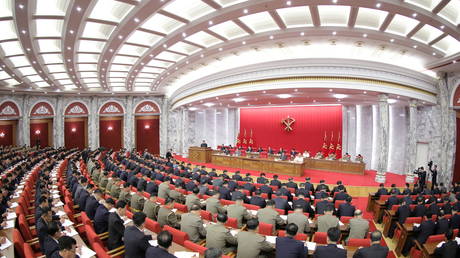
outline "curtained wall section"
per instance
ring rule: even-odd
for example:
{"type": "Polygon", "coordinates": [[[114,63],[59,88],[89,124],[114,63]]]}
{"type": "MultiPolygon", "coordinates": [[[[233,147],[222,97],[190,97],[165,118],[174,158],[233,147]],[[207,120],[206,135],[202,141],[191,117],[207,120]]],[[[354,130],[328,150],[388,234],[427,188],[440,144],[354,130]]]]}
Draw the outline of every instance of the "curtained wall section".
{"type": "Polygon", "coordinates": [[[41,147],[45,147],[52,146],[52,129],[53,123],[52,119],[34,119],[30,120],[30,144],[31,146],[35,146],[39,144],[41,147]]]}
{"type": "Polygon", "coordinates": [[[65,145],[66,148],[75,148],[84,149],[87,145],[87,118],[67,118],[64,123],[65,145]]]}
{"type": "Polygon", "coordinates": [[[342,106],[338,105],[334,106],[291,106],[258,108],[240,108],[240,137],[244,134],[246,128],[247,139],[249,139],[251,128],[253,131],[253,138],[255,146],[278,148],[282,147],[289,150],[293,148],[301,151],[308,150],[313,154],[322,149],[325,131],[327,134],[327,143],[330,144],[331,132],[334,132],[333,143],[335,148],[338,138],[338,134],[342,132],[342,106]],[[293,126],[293,131],[287,132],[281,121],[289,116],[296,120],[293,126]]]}
{"type": "Polygon", "coordinates": [[[104,119],[101,118],[99,128],[100,146],[118,151],[122,146],[122,135],[123,121],[121,117],[104,117],[104,119]],[[108,130],[110,126],[113,130],[108,130]]]}
{"type": "Polygon", "coordinates": [[[159,120],[160,122],[159,116],[139,116],[135,118],[136,122],[135,121],[136,129],[136,148],[138,151],[142,151],[147,148],[149,152],[153,154],[159,154],[159,120]]]}
{"type": "Polygon", "coordinates": [[[10,121],[0,121],[0,146],[4,146],[15,145],[15,136],[17,120],[12,120],[10,121]]]}

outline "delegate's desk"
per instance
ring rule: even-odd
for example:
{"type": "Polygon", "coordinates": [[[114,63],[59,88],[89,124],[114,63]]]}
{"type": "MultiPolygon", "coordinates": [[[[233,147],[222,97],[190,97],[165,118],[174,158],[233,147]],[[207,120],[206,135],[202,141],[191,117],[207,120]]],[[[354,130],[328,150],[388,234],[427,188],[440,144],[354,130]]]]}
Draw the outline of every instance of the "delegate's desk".
{"type": "Polygon", "coordinates": [[[386,207],[386,202],[382,200],[376,200],[374,204],[374,220],[376,223],[380,223],[383,217],[384,211],[386,207]]]}
{"type": "Polygon", "coordinates": [[[422,258],[427,258],[434,257],[434,253],[436,248],[439,243],[440,242],[436,242],[432,243],[426,243],[422,245],[422,258]]]}
{"type": "Polygon", "coordinates": [[[191,147],[190,146],[188,156],[189,154],[189,160],[193,162],[206,163],[210,163],[211,161],[211,156],[213,151],[211,148],[207,147],[191,147]]]}
{"type": "Polygon", "coordinates": [[[409,223],[409,224],[406,223],[402,225],[398,222],[396,222],[397,227],[401,230],[401,236],[398,240],[397,245],[395,249],[396,254],[398,257],[402,255],[402,250],[409,236],[411,236],[413,233],[414,225],[409,223]]]}
{"type": "Polygon", "coordinates": [[[336,160],[330,160],[320,159],[307,158],[305,161],[305,169],[320,170],[345,173],[357,174],[364,175],[365,163],[361,163],[351,162],[336,160]]]}
{"type": "Polygon", "coordinates": [[[305,163],[298,163],[287,161],[278,161],[270,159],[257,158],[253,158],[242,156],[233,156],[214,154],[213,153],[211,162],[216,165],[224,166],[242,169],[254,170],[266,172],[271,173],[277,173],[289,175],[294,176],[302,176],[305,168],[305,163]]]}

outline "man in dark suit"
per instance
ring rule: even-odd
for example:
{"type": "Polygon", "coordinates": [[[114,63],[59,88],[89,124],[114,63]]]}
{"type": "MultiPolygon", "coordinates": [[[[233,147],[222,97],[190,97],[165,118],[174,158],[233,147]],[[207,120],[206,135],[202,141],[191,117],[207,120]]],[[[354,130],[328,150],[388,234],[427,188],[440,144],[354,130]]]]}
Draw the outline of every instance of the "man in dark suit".
{"type": "Polygon", "coordinates": [[[172,254],[170,254],[168,250],[169,248],[172,244],[173,237],[171,233],[167,231],[162,231],[157,235],[158,246],[154,247],[154,246],[149,247],[146,252],[145,257],[148,258],[173,258],[177,257],[172,254]]]}
{"type": "Polygon", "coordinates": [[[259,184],[266,184],[266,182],[270,181],[265,177],[266,175],[265,173],[261,173],[259,177],[258,177],[256,182],[259,184]]]}
{"type": "MultiPolygon", "coordinates": [[[[405,223],[406,220],[411,214],[410,206],[403,200],[400,207],[397,210],[395,215],[398,221],[401,225],[405,223]]],[[[389,234],[388,232],[390,238],[394,237],[393,236],[394,231],[396,227],[396,223],[393,223],[391,227],[390,226],[389,234]]]]}
{"type": "Polygon", "coordinates": [[[260,190],[256,190],[254,193],[254,195],[250,200],[250,204],[259,206],[260,208],[264,208],[266,204],[265,199],[260,196],[260,190]]]}
{"type": "Polygon", "coordinates": [[[354,213],[356,209],[355,206],[351,205],[352,199],[352,197],[348,196],[345,203],[340,204],[337,213],[339,214],[337,214],[339,218],[342,216],[347,216],[351,217],[354,216],[354,213]]]}
{"type": "Polygon", "coordinates": [[[50,222],[48,225],[48,233],[44,240],[44,252],[46,256],[47,257],[51,257],[54,253],[59,251],[58,239],[60,238],[62,234],[59,226],[57,222],[50,222]]]}
{"type": "Polygon", "coordinates": [[[326,208],[330,203],[329,201],[328,203],[327,197],[323,197],[321,201],[319,202],[317,202],[315,210],[316,210],[316,214],[320,214],[322,215],[326,209],[326,208]]]}
{"type": "Polygon", "coordinates": [[[308,251],[303,242],[293,239],[296,234],[298,230],[298,225],[291,223],[286,226],[286,237],[276,237],[276,257],[293,258],[303,258],[307,256],[308,251]]]}
{"type": "Polygon", "coordinates": [[[379,186],[379,187],[378,191],[373,195],[378,198],[382,195],[388,195],[388,191],[385,187],[383,183],[382,182],[379,186]]]}
{"type": "Polygon", "coordinates": [[[228,187],[228,183],[225,181],[219,189],[218,192],[219,190],[220,195],[220,199],[229,200],[231,200],[231,191],[226,187],[228,187]]]}
{"type": "Polygon", "coordinates": [[[320,180],[320,182],[317,186],[315,191],[318,192],[324,189],[326,192],[330,192],[329,185],[328,187],[325,183],[325,180],[320,180]]]}
{"type": "Polygon", "coordinates": [[[314,185],[309,181],[311,180],[310,177],[305,178],[305,180],[306,180],[304,188],[309,192],[312,192],[313,194],[314,190],[314,185]]]}
{"type": "Polygon", "coordinates": [[[344,249],[337,247],[337,243],[340,237],[340,231],[337,227],[333,227],[328,229],[327,234],[327,245],[325,246],[317,246],[313,256],[315,258],[331,257],[338,258],[346,258],[347,256],[347,251],[344,249]]]}
{"type": "Polygon", "coordinates": [[[435,222],[430,218],[432,218],[432,214],[431,213],[424,216],[424,220],[420,225],[419,227],[414,227],[413,231],[414,235],[411,237],[409,237],[405,244],[403,249],[401,253],[407,256],[410,250],[414,245],[414,240],[416,240],[422,245],[425,243],[429,236],[435,233],[436,226],[435,222]]]}
{"type": "Polygon", "coordinates": [[[298,199],[293,201],[293,207],[297,206],[299,205],[303,207],[303,212],[309,213],[310,217],[313,217],[314,215],[314,211],[311,206],[309,201],[308,203],[308,201],[304,199],[306,197],[302,194],[299,194],[298,197],[298,199]]]}
{"type": "Polygon", "coordinates": [[[146,217],[144,213],[140,212],[136,212],[133,216],[133,220],[134,226],[128,226],[125,230],[124,234],[125,252],[125,258],[132,258],[145,257],[146,252],[150,245],[148,241],[153,238],[149,235],[145,235],[143,232],[144,225],[146,217]]]}
{"type": "Polygon", "coordinates": [[[335,192],[339,192],[340,190],[344,190],[342,191],[347,192],[345,186],[341,183],[343,182],[339,180],[338,182],[337,180],[337,186],[334,187],[331,193],[331,195],[334,195],[335,192]]]}
{"type": "Polygon", "coordinates": [[[82,190],[80,194],[80,196],[78,202],[79,208],[80,206],[83,211],[86,207],[86,203],[88,199],[88,198],[92,192],[94,186],[92,184],[88,184],[86,188],[87,189],[82,190]]]}
{"type": "Polygon", "coordinates": [[[426,213],[426,208],[424,202],[424,198],[422,197],[418,197],[417,200],[417,205],[414,210],[413,215],[415,217],[423,217],[426,213]]]}
{"type": "Polygon", "coordinates": [[[285,183],[286,187],[290,188],[294,188],[296,191],[298,188],[298,187],[297,183],[293,182],[293,178],[289,178],[287,183],[286,184],[285,183]]]}
{"type": "Polygon", "coordinates": [[[291,210],[291,208],[288,202],[288,200],[281,197],[282,195],[282,193],[278,192],[276,195],[278,196],[272,200],[275,202],[275,207],[276,209],[280,209],[286,211],[291,210]]]}
{"type": "Polygon", "coordinates": [[[95,213],[97,209],[100,204],[99,201],[102,200],[102,196],[103,194],[101,190],[100,189],[96,189],[93,194],[93,195],[88,197],[84,210],[89,218],[92,220],[94,220],[95,213]]]}
{"type": "Polygon", "coordinates": [[[443,234],[447,233],[450,227],[450,223],[448,219],[445,216],[445,214],[443,210],[440,210],[438,220],[436,224],[436,230],[435,234],[437,235],[439,234],[443,234]]]}
{"type": "Polygon", "coordinates": [[[58,244],[59,250],[53,253],[50,257],[51,258],[59,258],[78,257],[76,254],[76,241],[74,238],[67,236],[63,235],[65,236],[61,236],[58,240],[58,244]]]}
{"type": "Polygon", "coordinates": [[[205,140],[203,140],[200,146],[200,147],[204,148],[208,147],[207,142],[206,144],[205,140]]]}
{"type": "Polygon", "coordinates": [[[343,188],[339,188],[339,189],[336,193],[333,199],[334,203],[337,200],[346,200],[349,196],[345,191],[345,189],[343,188]]]}
{"type": "Polygon", "coordinates": [[[369,247],[361,248],[357,250],[353,256],[353,258],[386,258],[389,251],[389,248],[385,246],[381,246],[380,244],[382,236],[382,233],[379,231],[375,231],[371,233],[371,246],[369,247]]]}
{"type": "Polygon", "coordinates": [[[232,176],[232,180],[239,181],[243,181],[243,179],[241,175],[240,176],[240,171],[236,171],[234,175],[232,176]]]}
{"type": "Polygon", "coordinates": [[[120,200],[115,204],[116,211],[109,214],[108,227],[108,235],[107,246],[109,250],[111,250],[123,245],[123,236],[125,229],[124,222],[122,219],[123,216],[125,216],[126,206],[126,202],[120,200]]]}
{"type": "Polygon", "coordinates": [[[450,229],[445,233],[446,239],[447,241],[440,246],[435,249],[434,254],[435,257],[448,258],[453,257],[457,257],[459,253],[460,252],[458,243],[455,240],[455,235],[454,235],[452,230],[450,229]]]}
{"type": "Polygon", "coordinates": [[[110,210],[114,207],[115,203],[113,199],[109,198],[104,201],[102,205],[99,205],[96,211],[94,218],[94,227],[95,231],[97,234],[101,234],[108,231],[108,227],[109,211],[110,210]]]}
{"type": "Polygon", "coordinates": [[[271,196],[273,192],[273,190],[268,184],[268,180],[264,185],[260,186],[260,192],[262,193],[266,193],[268,195],[268,199],[271,199],[271,196]]]}
{"type": "Polygon", "coordinates": [[[274,179],[270,181],[270,185],[274,186],[278,186],[276,187],[281,188],[282,183],[280,183],[282,182],[278,180],[278,175],[274,175],[273,178],[274,179]]]}
{"type": "Polygon", "coordinates": [[[387,210],[391,210],[393,205],[398,205],[400,201],[395,192],[394,191],[388,199],[386,203],[387,207],[387,210]]]}
{"type": "Polygon", "coordinates": [[[50,222],[51,224],[52,220],[52,212],[50,208],[46,207],[42,209],[42,213],[41,216],[36,223],[37,234],[39,239],[40,247],[43,253],[45,252],[44,246],[45,238],[47,237],[48,233],[48,227],[50,222]]]}

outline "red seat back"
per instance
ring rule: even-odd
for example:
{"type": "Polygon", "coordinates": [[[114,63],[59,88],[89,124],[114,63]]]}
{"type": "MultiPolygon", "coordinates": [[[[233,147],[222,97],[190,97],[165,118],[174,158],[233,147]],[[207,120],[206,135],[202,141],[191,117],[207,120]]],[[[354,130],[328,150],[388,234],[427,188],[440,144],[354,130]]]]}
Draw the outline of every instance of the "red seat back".
{"type": "Polygon", "coordinates": [[[201,210],[200,213],[201,218],[204,220],[212,221],[213,220],[212,217],[211,213],[209,211],[201,210]]]}
{"type": "Polygon", "coordinates": [[[319,244],[327,244],[327,233],[325,232],[315,232],[314,236],[313,237],[313,242],[315,242],[319,244]]]}
{"type": "Polygon", "coordinates": [[[412,224],[416,223],[420,224],[422,221],[422,217],[407,217],[405,223],[412,224]]]}
{"type": "Polygon", "coordinates": [[[13,240],[15,249],[20,253],[21,257],[25,257],[24,250],[24,242],[25,242],[21,234],[17,229],[13,229],[13,240]]]}
{"type": "Polygon", "coordinates": [[[238,227],[237,219],[235,218],[228,218],[227,222],[225,224],[226,227],[231,227],[237,229],[238,227]]]}
{"type": "Polygon", "coordinates": [[[179,211],[184,212],[182,213],[187,213],[188,211],[188,210],[187,206],[179,203],[174,203],[174,208],[175,208],[179,211]]]}
{"type": "Polygon", "coordinates": [[[98,243],[94,243],[92,247],[94,252],[98,253],[97,254],[97,257],[100,258],[111,258],[111,256],[107,254],[107,253],[103,247],[98,243]]]}
{"type": "Polygon", "coordinates": [[[192,242],[188,240],[184,241],[184,247],[185,247],[191,250],[191,251],[198,252],[202,255],[204,254],[207,249],[205,246],[202,246],[192,242]]]}
{"type": "Polygon", "coordinates": [[[19,214],[18,219],[20,231],[23,237],[26,241],[29,240],[33,239],[34,237],[32,234],[32,233],[29,228],[29,226],[23,214],[19,214]]]}
{"type": "Polygon", "coordinates": [[[153,232],[158,233],[161,231],[161,227],[159,223],[149,218],[146,218],[145,223],[145,227],[149,230],[153,232]]]}
{"type": "MultiPolygon", "coordinates": [[[[294,237],[294,239],[301,241],[307,241],[308,237],[308,235],[301,233],[297,233],[294,237]]],[[[286,231],[282,230],[279,230],[278,232],[278,236],[281,237],[285,237],[286,235],[286,231]]]]}
{"type": "Polygon", "coordinates": [[[266,223],[262,222],[260,222],[259,225],[259,234],[261,234],[269,236],[273,235],[273,225],[271,224],[266,223]]]}
{"type": "Polygon", "coordinates": [[[342,204],[346,202],[345,200],[336,200],[334,205],[336,209],[338,208],[340,204],[342,204]]]}
{"type": "Polygon", "coordinates": [[[427,243],[433,243],[445,241],[445,235],[443,234],[439,234],[437,235],[433,235],[429,236],[426,242],[427,243]]]}
{"type": "Polygon", "coordinates": [[[27,258],[35,258],[36,256],[36,255],[33,250],[31,246],[27,243],[24,243],[23,250],[24,248],[24,257],[27,258]]]}
{"type": "Polygon", "coordinates": [[[364,247],[368,247],[372,244],[371,243],[370,239],[350,239],[349,238],[347,246],[364,247]]]}
{"type": "Polygon", "coordinates": [[[81,215],[82,222],[84,225],[88,225],[93,226],[93,224],[89,217],[87,216],[86,212],[82,212],[80,213],[81,215]]]}
{"type": "Polygon", "coordinates": [[[343,223],[349,223],[350,221],[353,217],[349,216],[341,216],[340,221],[343,223]]]}
{"type": "Polygon", "coordinates": [[[285,210],[280,209],[276,209],[276,210],[279,214],[280,215],[285,215],[285,210]]]}
{"type": "Polygon", "coordinates": [[[166,224],[163,228],[163,230],[169,231],[173,236],[173,242],[174,242],[180,245],[183,245],[185,241],[189,239],[188,234],[186,233],[171,227],[167,225],[166,224]]]}

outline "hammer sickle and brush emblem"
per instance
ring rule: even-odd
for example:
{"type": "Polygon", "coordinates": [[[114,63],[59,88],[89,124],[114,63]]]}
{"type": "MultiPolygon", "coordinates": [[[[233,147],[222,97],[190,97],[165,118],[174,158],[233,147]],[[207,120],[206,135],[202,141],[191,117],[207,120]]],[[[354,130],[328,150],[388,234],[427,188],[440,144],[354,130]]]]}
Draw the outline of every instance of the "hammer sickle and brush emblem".
{"type": "Polygon", "coordinates": [[[292,131],[293,131],[293,125],[295,121],[295,119],[290,117],[289,115],[288,117],[282,120],[281,119],[281,123],[286,127],[284,129],[289,132],[292,131]]]}

